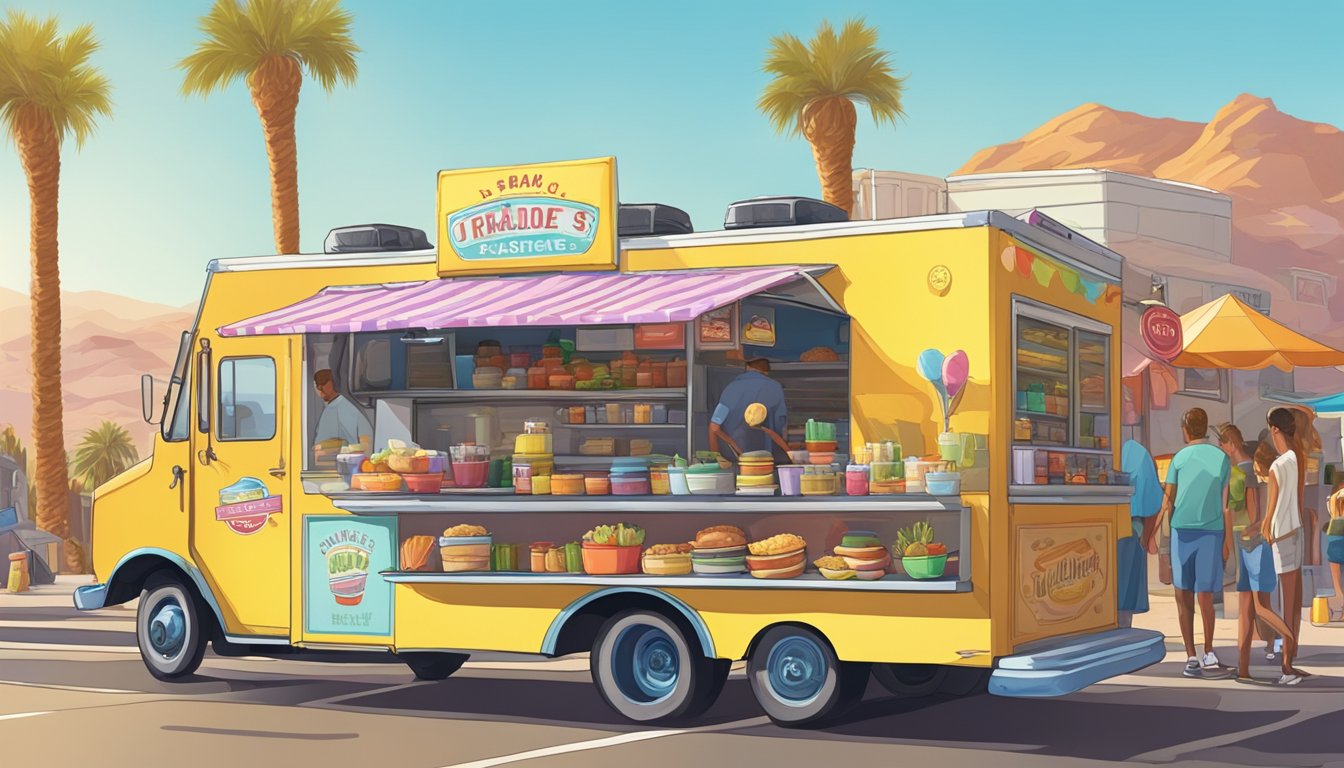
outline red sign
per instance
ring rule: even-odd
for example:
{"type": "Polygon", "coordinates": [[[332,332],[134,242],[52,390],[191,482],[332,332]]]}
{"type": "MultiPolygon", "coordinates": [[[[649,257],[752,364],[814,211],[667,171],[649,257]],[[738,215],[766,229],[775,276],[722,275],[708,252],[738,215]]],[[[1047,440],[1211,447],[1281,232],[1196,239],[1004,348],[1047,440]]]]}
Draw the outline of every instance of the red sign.
{"type": "Polygon", "coordinates": [[[1173,360],[1183,350],[1183,336],[1180,316],[1165,306],[1151,306],[1144,313],[1141,319],[1141,334],[1150,351],[1159,359],[1166,362],[1173,360]]]}

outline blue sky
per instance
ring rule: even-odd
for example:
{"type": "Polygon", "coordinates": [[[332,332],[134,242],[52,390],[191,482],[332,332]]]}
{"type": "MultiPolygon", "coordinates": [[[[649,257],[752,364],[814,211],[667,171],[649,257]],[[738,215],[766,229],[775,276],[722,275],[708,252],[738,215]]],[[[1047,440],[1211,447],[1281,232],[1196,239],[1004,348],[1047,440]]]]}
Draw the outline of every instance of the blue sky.
{"type": "MultiPolygon", "coordinates": [[[[318,250],[329,227],[380,220],[433,230],[435,172],[439,169],[616,154],[624,201],[664,201],[687,209],[699,229],[719,228],[727,202],[758,194],[819,193],[807,142],[775,135],[753,104],[766,79],[759,67],[771,33],[790,32],[806,38],[821,20],[866,16],[907,81],[904,122],[878,130],[861,114],[854,165],[944,175],[984,147],[1017,138],[1052,117],[1088,101],[1151,115],[1203,121],[1242,91],[1273,98],[1281,109],[1301,118],[1344,126],[1344,61],[1335,52],[1344,14],[1342,2],[939,2],[707,2],[643,3],[517,0],[506,3],[347,0],[361,52],[359,83],[328,95],[306,82],[297,115],[303,251],[318,250]]],[[[64,27],[91,22],[103,47],[94,60],[113,83],[114,113],[79,153],[68,143],[63,156],[60,227],[62,274],[66,290],[104,290],[175,305],[195,302],[210,258],[268,253],[273,250],[267,168],[259,121],[242,84],[206,99],[180,97],[177,62],[191,50],[209,1],[2,0],[0,8],[58,15],[64,27]]],[[[28,282],[28,197],[16,154],[11,143],[0,149],[0,286],[26,291],[28,282]]]]}

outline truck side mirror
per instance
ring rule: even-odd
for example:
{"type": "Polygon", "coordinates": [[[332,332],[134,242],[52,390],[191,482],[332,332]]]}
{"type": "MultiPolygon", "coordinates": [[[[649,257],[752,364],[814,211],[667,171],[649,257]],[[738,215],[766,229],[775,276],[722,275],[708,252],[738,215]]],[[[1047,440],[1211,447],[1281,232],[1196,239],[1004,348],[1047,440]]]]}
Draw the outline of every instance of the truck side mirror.
{"type": "Polygon", "coordinates": [[[144,420],[148,423],[154,423],[153,418],[154,414],[153,397],[153,377],[149,374],[143,374],[141,380],[142,413],[144,420]]]}

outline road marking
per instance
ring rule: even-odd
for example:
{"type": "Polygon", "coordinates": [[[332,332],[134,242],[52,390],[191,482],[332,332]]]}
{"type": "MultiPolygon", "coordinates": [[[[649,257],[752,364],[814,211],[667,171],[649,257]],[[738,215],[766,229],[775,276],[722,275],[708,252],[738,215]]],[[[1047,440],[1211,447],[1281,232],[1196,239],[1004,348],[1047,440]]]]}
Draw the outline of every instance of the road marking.
{"type": "Polygon", "coordinates": [[[0,721],[20,719],[50,714],[50,711],[36,711],[34,712],[26,712],[0,715],[0,721]]]}
{"type": "Polygon", "coordinates": [[[60,684],[40,683],[6,680],[0,680],[0,685],[8,685],[25,687],[51,689],[75,692],[115,694],[128,694],[143,693],[142,691],[62,685],[60,684]]]}
{"type": "Polygon", "coordinates": [[[129,654],[139,654],[137,646],[59,644],[10,641],[0,641],[0,650],[21,650],[81,652],[129,654]]]}
{"type": "Polygon", "coordinates": [[[417,680],[409,683],[403,683],[370,690],[359,691],[306,702],[303,705],[316,707],[333,705],[351,699],[377,695],[429,684],[434,681],[425,681],[417,680]]]}
{"type": "Polygon", "coordinates": [[[767,716],[707,726],[694,728],[631,732],[609,737],[553,746],[529,751],[468,762],[449,765],[443,768],[488,768],[542,758],[578,752],[594,750],[666,737],[697,733],[705,733],[728,730],[734,730],[768,724],[770,720],[767,716]]]}

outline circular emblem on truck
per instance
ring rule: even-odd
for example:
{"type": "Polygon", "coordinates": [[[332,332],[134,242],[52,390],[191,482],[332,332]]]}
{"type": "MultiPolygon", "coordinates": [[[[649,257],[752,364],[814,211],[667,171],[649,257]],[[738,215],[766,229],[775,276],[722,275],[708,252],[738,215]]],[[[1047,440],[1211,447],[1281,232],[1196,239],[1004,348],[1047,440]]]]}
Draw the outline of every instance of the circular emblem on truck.
{"type": "Polygon", "coordinates": [[[1183,349],[1183,336],[1180,316],[1166,306],[1150,306],[1142,316],[1140,325],[1142,338],[1151,352],[1159,359],[1165,362],[1171,362],[1183,349]]]}

